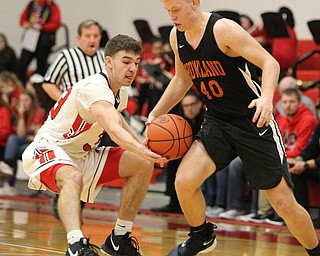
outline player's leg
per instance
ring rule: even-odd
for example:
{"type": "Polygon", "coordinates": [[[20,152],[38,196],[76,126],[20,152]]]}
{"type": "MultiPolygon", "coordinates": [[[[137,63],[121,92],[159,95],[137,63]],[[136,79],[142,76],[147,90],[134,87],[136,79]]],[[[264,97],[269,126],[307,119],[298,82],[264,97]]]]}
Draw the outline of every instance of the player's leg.
{"type": "Polygon", "coordinates": [[[191,227],[189,234],[190,238],[175,248],[168,254],[169,256],[184,255],[195,255],[200,252],[202,253],[212,251],[216,245],[216,237],[214,233],[215,225],[211,223],[206,223],[205,212],[206,206],[204,196],[201,190],[201,185],[214,171],[216,167],[212,159],[207,153],[205,148],[200,140],[196,140],[183,158],[178,170],[176,178],[175,185],[181,207],[186,218],[191,227]]]}
{"type": "Polygon", "coordinates": [[[128,220],[133,221],[135,217],[138,212],[147,192],[153,170],[153,163],[147,161],[130,152],[125,151],[122,156],[119,163],[119,177],[127,179],[122,188],[120,202],[119,217],[128,220]]]}
{"type": "Polygon", "coordinates": [[[188,222],[192,226],[197,226],[202,225],[205,219],[205,210],[206,206],[204,196],[201,189],[201,186],[206,179],[208,177],[214,172],[215,168],[215,164],[207,153],[201,141],[197,139],[192,145],[188,152],[184,157],[180,165],[176,176],[175,185],[177,192],[180,204],[183,210],[183,212],[188,222]]]}
{"type": "MultiPolygon", "coordinates": [[[[284,220],[290,231],[303,246],[307,249],[313,249],[317,247],[319,243],[317,236],[314,230],[313,225],[309,213],[300,205],[299,205],[294,197],[292,190],[287,184],[285,179],[283,177],[281,181],[274,189],[265,190],[266,195],[271,204],[276,211],[284,220]]],[[[317,254],[309,254],[312,255],[320,255],[320,249],[317,254]]]]}
{"type": "MultiPolygon", "coordinates": [[[[80,196],[83,186],[83,180],[82,173],[74,168],[72,165],[59,163],[59,156],[56,162],[53,157],[50,160],[55,163],[47,169],[40,173],[40,180],[46,187],[54,192],[61,194],[58,201],[59,210],[59,214],[67,234],[67,238],[69,247],[65,255],[75,255],[79,253],[83,255],[97,255],[97,246],[90,244],[88,239],[84,237],[81,229],[80,212],[80,196]]],[[[64,157],[58,154],[62,152],[54,151],[58,155],[64,157]]],[[[39,162],[43,161],[44,157],[41,157],[39,162]]],[[[49,151],[53,154],[50,156],[54,156],[53,151],[49,151]]]]}
{"type": "Polygon", "coordinates": [[[80,253],[84,255],[98,255],[93,247],[97,247],[90,244],[88,239],[84,237],[81,228],[81,215],[80,196],[83,186],[83,179],[82,175],[74,166],[64,165],[57,170],[55,174],[56,185],[60,192],[59,195],[58,205],[59,213],[60,218],[65,228],[69,245],[68,252],[67,250],[66,255],[74,255],[80,253]]]}
{"type": "Polygon", "coordinates": [[[71,231],[76,229],[80,229],[81,225],[80,218],[80,200],[79,202],[80,195],[83,185],[82,174],[78,171],[72,166],[61,166],[56,173],[56,184],[60,191],[59,195],[58,206],[59,213],[61,220],[63,223],[67,233],[71,231]]]}
{"type": "Polygon", "coordinates": [[[118,217],[115,227],[111,235],[108,236],[104,244],[101,245],[101,251],[110,255],[140,255],[138,242],[131,234],[133,223],[147,192],[153,169],[153,164],[128,151],[116,151],[110,150],[108,158],[106,163],[105,168],[111,172],[118,171],[118,177],[126,179],[121,191],[120,206],[118,217]],[[118,164],[115,168],[114,164],[117,160],[118,157],[118,164]],[[108,163],[108,159],[112,159],[112,162],[108,163]],[[109,169],[113,166],[112,170],[109,169]]]}

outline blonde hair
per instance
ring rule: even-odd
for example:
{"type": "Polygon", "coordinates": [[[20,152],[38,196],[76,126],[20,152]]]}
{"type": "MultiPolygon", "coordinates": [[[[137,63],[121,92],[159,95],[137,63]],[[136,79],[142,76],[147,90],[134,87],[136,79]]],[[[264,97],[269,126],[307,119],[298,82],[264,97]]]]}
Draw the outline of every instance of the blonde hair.
{"type": "Polygon", "coordinates": [[[8,83],[7,82],[11,81],[15,87],[19,87],[23,88],[23,87],[22,83],[14,73],[9,71],[2,71],[0,74],[0,81],[4,82],[8,83]]]}

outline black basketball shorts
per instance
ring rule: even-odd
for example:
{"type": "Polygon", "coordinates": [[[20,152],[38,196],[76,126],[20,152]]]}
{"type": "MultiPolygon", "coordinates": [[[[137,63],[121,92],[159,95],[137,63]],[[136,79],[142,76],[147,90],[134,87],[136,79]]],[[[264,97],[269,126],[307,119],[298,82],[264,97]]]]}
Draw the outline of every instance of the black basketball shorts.
{"type": "Polygon", "coordinates": [[[245,174],[252,188],[265,190],[276,187],[280,182],[283,176],[290,187],[294,187],[289,174],[287,164],[285,153],[285,149],[283,144],[281,135],[274,118],[269,125],[258,129],[256,125],[250,118],[245,117],[241,117],[228,122],[217,119],[205,113],[205,119],[202,126],[195,139],[200,139],[206,148],[207,152],[214,162],[218,171],[227,166],[235,157],[239,156],[243,162],[245,174]]]}

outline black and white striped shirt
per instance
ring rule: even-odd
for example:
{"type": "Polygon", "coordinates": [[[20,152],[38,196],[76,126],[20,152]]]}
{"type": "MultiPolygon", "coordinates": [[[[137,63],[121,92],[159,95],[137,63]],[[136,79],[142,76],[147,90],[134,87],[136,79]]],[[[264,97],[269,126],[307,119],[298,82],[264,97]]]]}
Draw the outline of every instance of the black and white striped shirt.
{"type": "Polygon", "coordinates": [[[47,71],[44,78],[45,82],[55,84],[60,86],[61,92],[64,92],[74,84],[79,81],[90,75],[100,72],[104,66],[104,55],[102,51],[98,50],[96,54],[92,56],[86,55],[79,47],[66,49],[61,52],[50,66],[47,71]]]}

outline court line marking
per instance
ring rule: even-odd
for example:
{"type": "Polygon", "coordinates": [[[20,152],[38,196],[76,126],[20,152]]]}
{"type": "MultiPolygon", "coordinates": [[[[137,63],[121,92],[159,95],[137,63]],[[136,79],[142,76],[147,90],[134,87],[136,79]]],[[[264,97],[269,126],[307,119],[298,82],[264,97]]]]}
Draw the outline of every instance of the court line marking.
{"type": "MultiPolygon", "coordinates": [[[[52,250],[43,248],[35,247],[20,245],[16,244],[6,243],[0,242],[0,245],[8,246],[12,246],[21,248],[30,249],[38,250],[47,252],[51,252],[61,254],[65,254],[65,252],[58,251],[56,250],[52,250]]],[[[1,252],[0,254],[1,256],[1,252]]],[[[6,255],[8,255],[7,253],[6,255]]]]}

